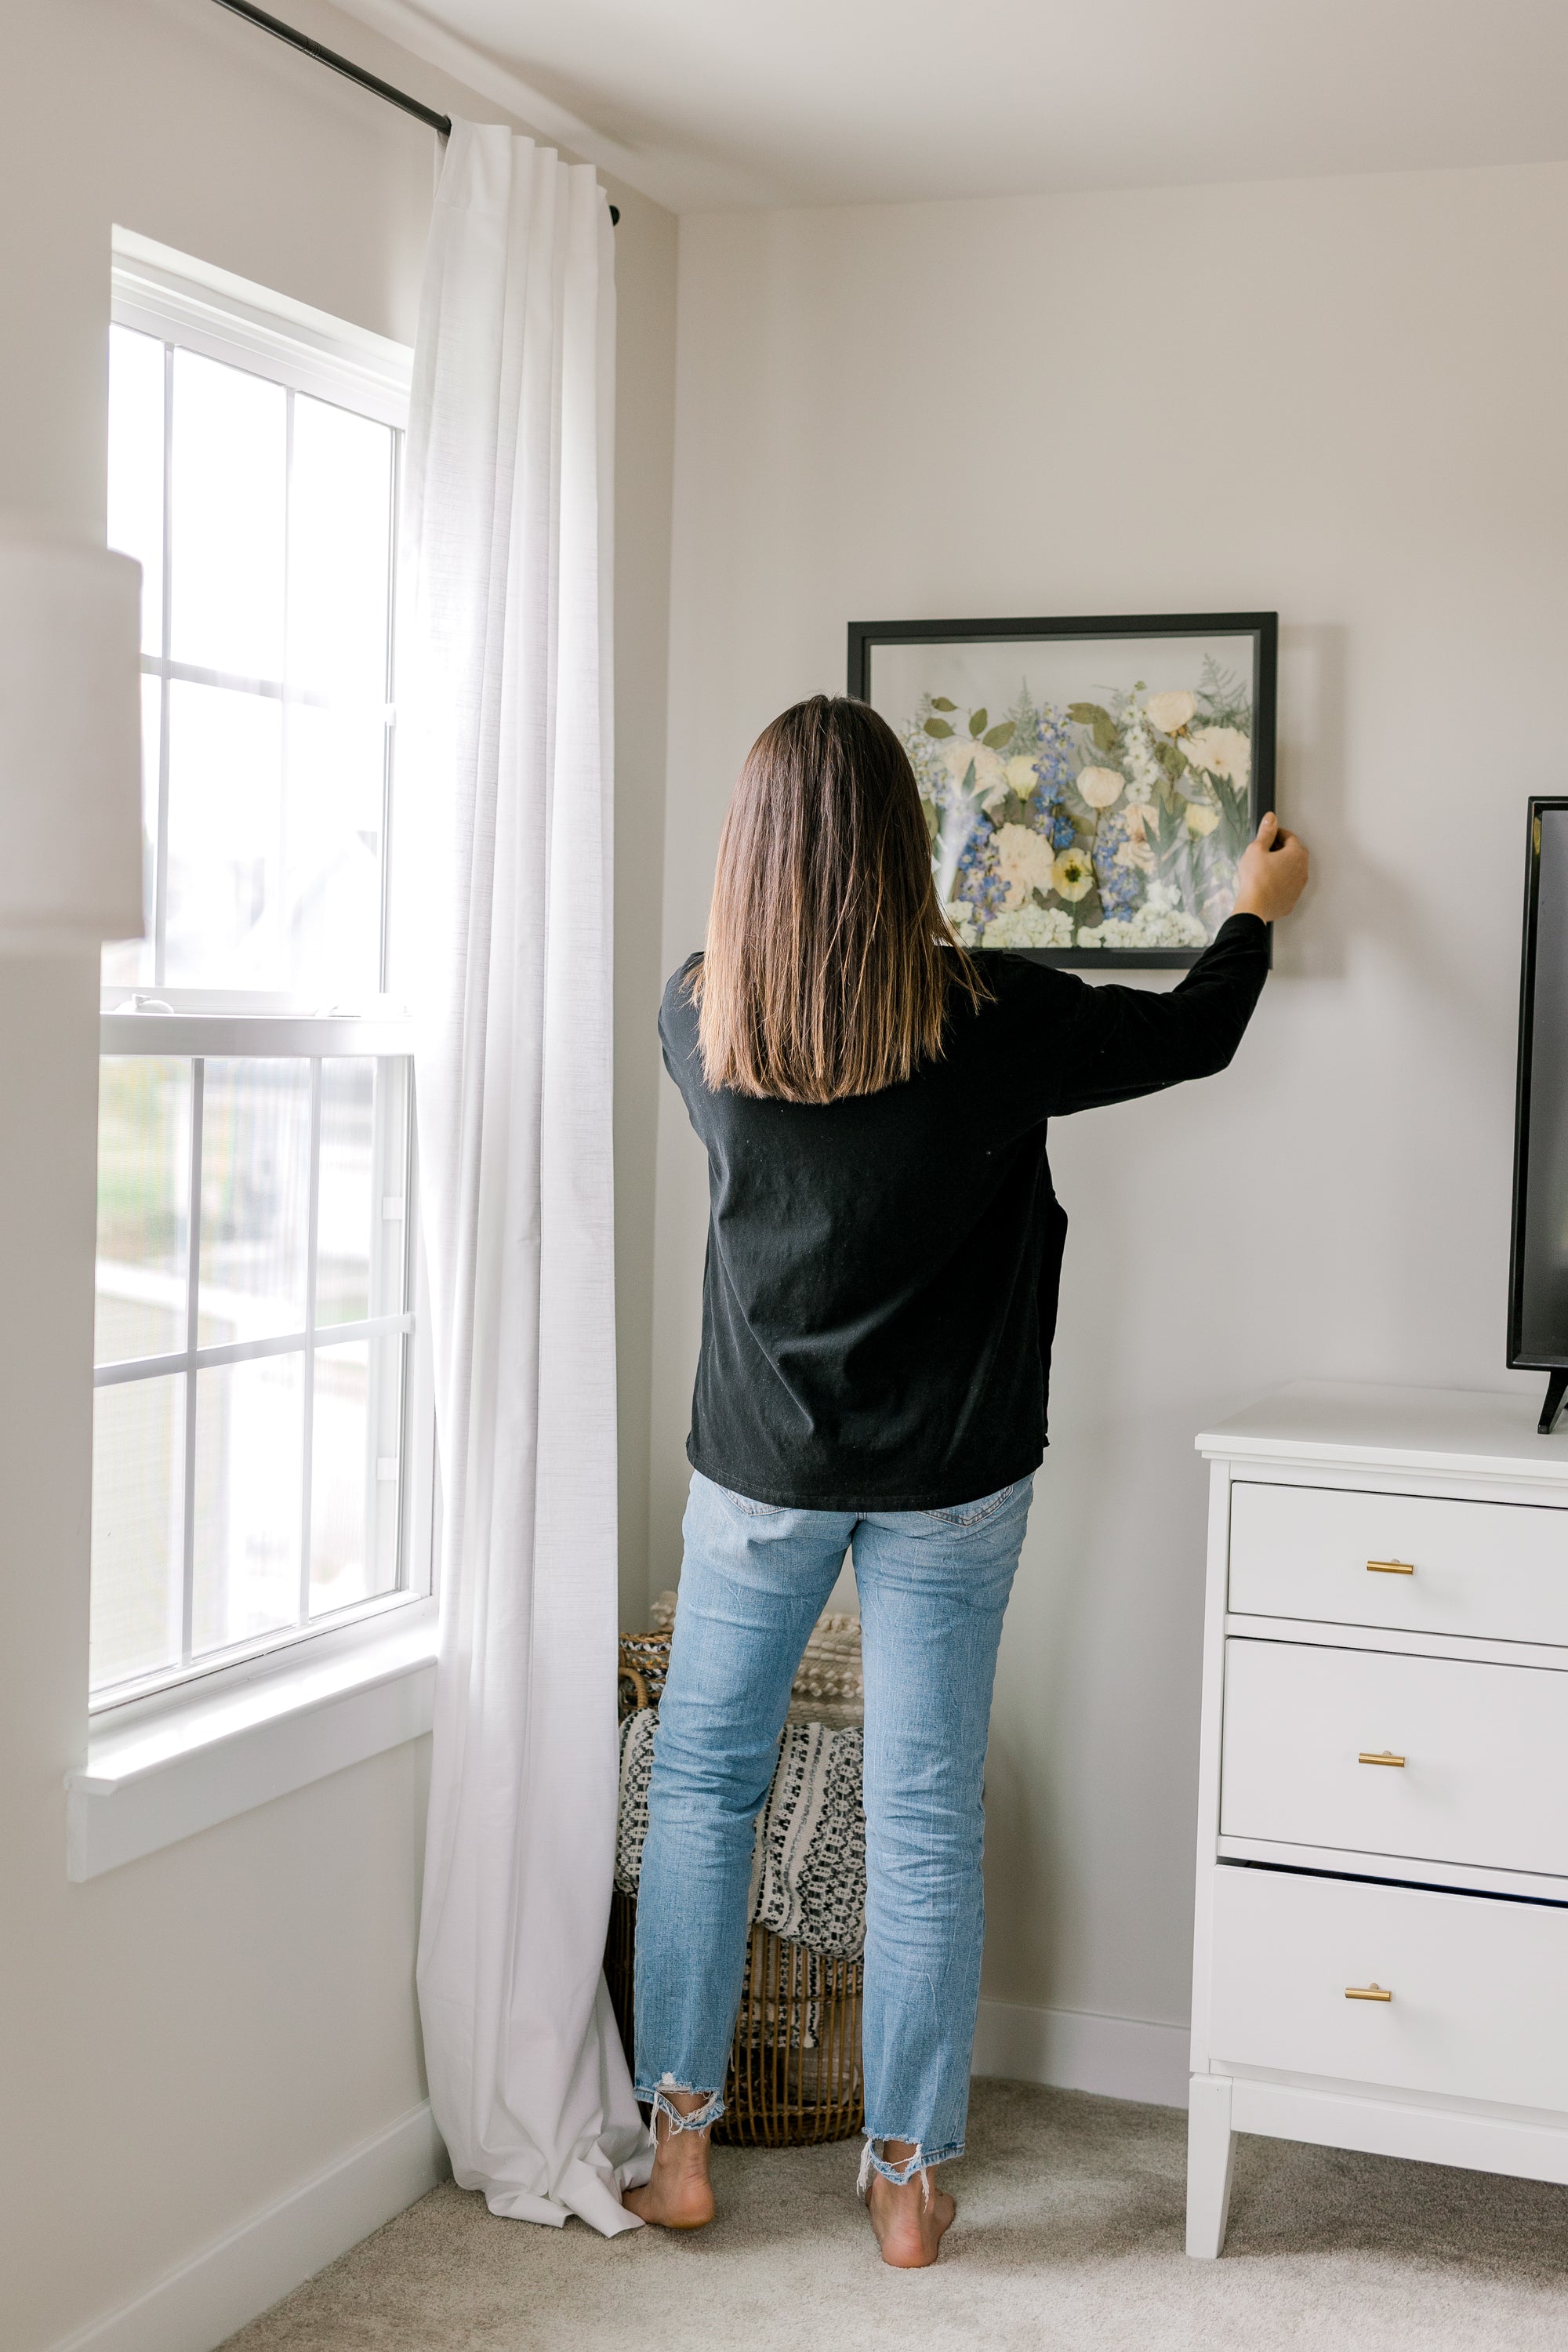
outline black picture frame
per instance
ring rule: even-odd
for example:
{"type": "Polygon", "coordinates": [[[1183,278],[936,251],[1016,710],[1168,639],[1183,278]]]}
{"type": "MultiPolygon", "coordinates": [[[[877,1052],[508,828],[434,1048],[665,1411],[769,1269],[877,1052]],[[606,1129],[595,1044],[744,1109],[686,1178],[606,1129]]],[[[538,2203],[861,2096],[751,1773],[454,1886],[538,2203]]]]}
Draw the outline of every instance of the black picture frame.
{"type": "MultiPolygon", "coordinates": [[[[875,705],[874,656],[878,646],[1001,643],[1044,639],[1076,640],[1213,636],[1252,638],[1252,753],[1249,784],[1250,824],[1253,831],[1275,804],[1279,617],[1274,612],[849,622],[847,629],[847,692],[852,698],[875,705]]],[[[1197,948],[1092,949],[1026,947],[1009,950],[1043,964],[1110,975],[1124,969],[1190,969],[1204,950],[1197,948]]]]}
{"type": "MultiPolygon", "coordinates": [[[[1526,829],[1507,1332],[1507,1361],[1510,1369],[1546,1370],[1550,1379],[1538,1426],[1543,1436],[1555,1431],[1568,1390],[1568,1320],[1563,1326],[1562,1343],[1554,1348],[1531,1341],[1526,1331],[1531,1248],[1530,1198],[1535,1047],[1542,985],[1542,818],[1568,818],[1568,796],[1535,795],[1528,799],[1526,829]]],[[[1563,903],[1568,874],[1558,872],[1551,879],[1557,932],[1555,966],[1546,983],[1557,999],[1547,1010],[1547,1020],[1560,1034],[1568,957],[1568,929],[1563,903]]],[[[1552,1118],[1560,1136],[1568,1110],[1568,1080],[1544,1116],[1552,1118]]],[[[1557,845],[1553,865],[1563,862],[1563,850],[1557,845]]]]}

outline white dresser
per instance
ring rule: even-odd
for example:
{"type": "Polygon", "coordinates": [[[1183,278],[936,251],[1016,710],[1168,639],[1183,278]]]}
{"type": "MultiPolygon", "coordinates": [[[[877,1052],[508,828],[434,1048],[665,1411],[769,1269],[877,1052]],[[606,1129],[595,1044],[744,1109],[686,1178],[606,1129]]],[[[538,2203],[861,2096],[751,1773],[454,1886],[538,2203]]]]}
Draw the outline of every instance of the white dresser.
{"type": "Polygon", "coordinates": [[[1223,2244],[1236,2130],[1568,2182],[1568,1435],[1539,1437],[1534,1397],[1305,1384],[1282,1391],[1196,1440],[1211,1466],[1189,2138],[1187,2252],[1212,2259],[1223,2244]]]}

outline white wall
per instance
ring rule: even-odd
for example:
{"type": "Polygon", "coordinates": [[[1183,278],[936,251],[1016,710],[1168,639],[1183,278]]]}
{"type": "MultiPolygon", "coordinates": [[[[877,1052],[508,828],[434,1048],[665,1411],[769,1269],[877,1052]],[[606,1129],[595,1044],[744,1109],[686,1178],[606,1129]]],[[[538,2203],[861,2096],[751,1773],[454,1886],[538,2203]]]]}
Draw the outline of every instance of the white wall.
{"type": "MultiPolygon", "coordinates": [[[[0,1367],[0,2335],[8,2352],[38,2352],[137,2292],[402,2115],[423,2095],[412,1974],[423,1806],[423,1745],[396,1751],[84,1886],[66,1885],[63,1779],[84,1742],[96,1076],[96,972],[83,964],[0,963],[0,1284],[7,1343],[0,1367]]],[[[6,358],[0,382],[0,505],[102,532],[110,227],[114,220],[382,331],[411,340],[434,175],[429,132],[199,0],[16,0],[5,12],[6,124],[0,144],[0,304],[6,358]]],[[[657,871],[660,846],[675,238],[671,216],[620,188],[620,859],[638,879],[657,871]]],[[[621,1142],[624,1416],[631,1434],[627,1559],[638,1599],[643,1578],[651,1213],[650,1072],[632,1078],[621,1142]]],[[[437,104],[492,121],[499,112],[316,0],[294,0],[295,21],[437,104]]],[[[658,985],[658,907],[635,887],[623,895],[619,1001],[638,1051],[658,985]]]]}
{"type": "MultiPolygon", "coordinates": [[[[1190,1440],[1205,1420],[1290,1377],[1529,1389],[1502,1366],[1523,799],[1560,788],[1568,546],[1568,167],[684,219],[681,227],[670,739],[663,959],[667,971],[701,938],[718,828],[732,774],[760,724],[805,692],[841,688],[849,618],[1277,608],[1282,616],[1282,808],[1312,842],[1317,876],[1234,1070],[1200,1089],[1064,1123],[1052,1138],[1058,1189],[1072,1218],[1057,1360],[1052,1439],[1006,1633],[990,1766],[988,1992],[1001,2000],[1179,2023],[1187,2014],[1204,1486],[1190,1440]]],[[[668,1087],[660,1129],[651,1584],[674,1580],[706,1207],[700,1160],[668,1087]]]]}

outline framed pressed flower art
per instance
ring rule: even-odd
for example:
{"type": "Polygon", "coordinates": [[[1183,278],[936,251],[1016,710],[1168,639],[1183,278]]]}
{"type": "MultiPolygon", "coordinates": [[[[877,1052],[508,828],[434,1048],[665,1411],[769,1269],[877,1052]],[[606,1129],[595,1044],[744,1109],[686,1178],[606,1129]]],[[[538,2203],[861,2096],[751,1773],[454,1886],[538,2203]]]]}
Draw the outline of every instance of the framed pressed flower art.
{"type": "Polygon", "coordinates": [[[940,895],[959,938],[970,948],[1018,950],[1042,961],[1080,968],[1191,965],[1219,928],[1232,903],[1237,859],[1273,802],[1278,621],[1273,613],[1148,616],[850,624],[848,690],[887,718],[909,752],[922,798],[940,895]]]}

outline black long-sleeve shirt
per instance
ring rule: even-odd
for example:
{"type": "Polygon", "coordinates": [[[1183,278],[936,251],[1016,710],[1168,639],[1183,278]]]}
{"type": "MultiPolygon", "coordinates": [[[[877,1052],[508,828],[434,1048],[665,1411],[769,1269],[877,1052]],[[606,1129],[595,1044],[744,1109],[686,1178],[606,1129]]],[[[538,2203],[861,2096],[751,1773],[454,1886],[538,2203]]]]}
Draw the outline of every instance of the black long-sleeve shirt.
{"type": "Polygon", "coordinates": [[[705,1086],[687,982],[695,956],[668,983],[659,1022],[665,1060],[709,1154],[711,1204],[700,1349],[687,1453],[693,1465],[716,1483],[767,1504],[837,1510],[942,1508],[983,1496],[1034,1471],[1045,1450],[1048,1379],[1067,1219],[1054,1194],[1046,1149],[1050,1118],[1134,1097],[1224,1069],[1234,1055],[1267,977],[1267,927],[1251,915],[1232,917],[1175,990],[1163,994],[1099,984],[1001,952],[982,959],[994,997],[975,1010],[955,992],[943,1054],[900,1085],[824,1105],[799,1105],[705,1086]]]}

